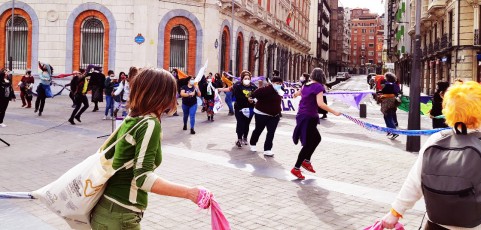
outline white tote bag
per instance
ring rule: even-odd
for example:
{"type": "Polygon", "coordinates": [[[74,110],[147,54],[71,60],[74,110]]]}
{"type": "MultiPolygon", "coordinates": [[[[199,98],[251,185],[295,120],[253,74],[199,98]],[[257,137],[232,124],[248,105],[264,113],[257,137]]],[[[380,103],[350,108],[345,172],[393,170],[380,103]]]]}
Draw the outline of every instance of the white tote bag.
{"type": "MultiPolygon", "coordinates": [[[[112,166],[113,159],[106,160],[105,154],[129,133],[150,117],[146,117],[139,122],[113,143],[105,149],[100,148],[97,152],[86,159],[69,170],[59,178],[53,182],[31,193],[33,197],[39,199],[42,203],[46,204],[49,209],[67,221],[71,228],[76,229],[91,229],[90,222],[90,215],[91,211],[103,194],[105,188],[105,184],[112,175],[117,171],[124,168],[128,168],[133,166],[133,160],[126,163],[115,171],[112,166]]],[[[107,144],[116,134],[120,127],[119,126],[106,142],[107,144]]]]}

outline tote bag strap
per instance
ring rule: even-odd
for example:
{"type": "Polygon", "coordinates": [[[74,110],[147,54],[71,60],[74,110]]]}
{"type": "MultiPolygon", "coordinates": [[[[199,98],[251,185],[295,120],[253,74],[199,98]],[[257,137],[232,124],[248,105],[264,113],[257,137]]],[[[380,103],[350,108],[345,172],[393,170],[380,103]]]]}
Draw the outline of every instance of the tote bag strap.
{"type": "MultiPolygon", "coordinates": [[[[128,134],[139,126],[146,122],[147,120],[151,118],[150,116],[144,118],[136,124],[119,138],[113,143],[107,147],[108,148],[102,150],[101,154],[105,155],[105,153],[109,151],[111,149],[120,141],[126,137],[127,135],[128,134]]],[[[109,137],[108,141],[112,139],[111,138],[117,134],[120,127],[118,128],[117,128],[115,132],[109,137]]]]}

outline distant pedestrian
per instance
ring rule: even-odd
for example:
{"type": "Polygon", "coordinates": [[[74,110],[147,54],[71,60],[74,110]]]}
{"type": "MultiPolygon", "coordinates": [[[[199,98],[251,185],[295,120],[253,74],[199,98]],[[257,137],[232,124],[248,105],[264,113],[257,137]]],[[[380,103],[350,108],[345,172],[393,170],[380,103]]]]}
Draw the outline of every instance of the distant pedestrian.
{"type": "Polygon", "coordinates": [[[92,95],[91,100],[94,104],[94,108],[92,112],[95,112],[99,110],[98,104],[99,102],[103,102],[103,89],[105,88],[104,83],[105,85],[105,76],[101,71],[101,67],[90,65],[91,70],[86,72],[89,77],[90,77],[89,88],[92,92],[92,95]]]}
{"type": "Polygon", "coordinates": [[[253,109],[254,111],[255,101],[249,96],[258,88],[251,81],[251,74],[248,70],[243,70],[240,75],[241,80],[233,85],[232,87],[228,88],[218,89],[221,91],[226,92],[231,91],[236,99],[234,106],[236,121],[237,121],[236,128],[236,132],[238,140],[235,143],[238,148],[240,148],[244,145],[248,145],[248,141],[247,139],[249,131],[249,126],[254,114],[253,109]]]}
{"type": "MultiPolygon", "coordinates": [[[[229,91],[227,92],[225,92],[225,102],[227,105],[229,110],[228,115],[230,116],[234,115],[233,100],[233,93],[229,91]]],[[[233,84],[233,79],[232,77],[228,77],[224,72],[222,76],[223,87],[226,88],[228,88],[232,86],[233,84]]]]}
{"type": "Polygon", "coordinates": [[[214,112],[213,110],[215,102],[216,90],[218,88],[222,87],[222,83],[220,79],[220,75],[216,72],[216,78],[213,77],[211,72],[207,77],[206,80],[206,84],[201,85],[201,91],[203,99],[205,109],[207,116],[207,120],[213,122],[214,120],[214,112]],[[218,80],[214,81],[214,79],[217,79],[217,75],[219,75],[218,80]]]}
{"type": "Polygon", "coordinates": [[[114,102],[113,95],[112,97],[113,90],[118,78],[115,75],[113,70],[109,70],[104,84],[105,88],[105,96],[106,106],[104,115],[103,120],[111,119],[113,118],[114,102]]]}
{"type": "Polygon", "coordinates": [[[20,93],[20,97],[22,101],[22,107],[31,108],[31,102],[33,98],[32,91],[33,86],[34,82],[34,78],[33,77],[30,70],[28,70],[19,83],[20,93]]]}
{"type": "MultiPolygon", "coordinates": [[[[124,118],[127,114],[128,109],[127,106],[130,95],[130,86],[129,82],[138,74],[138,68],[136,67],[131,67],[130,66],[129,73],[119,84],[118,88],[114,92],[114,96],[121,96],[121,101],[122,105],[120,107],[125,104],[125,109],[126,110],[122,111],[122,115],[124,118]]],[[[113,111],[117,114],[118,111],[113,111]]],[[[121,109],[123,108],[119,108],[119,110],[121,109]]]]}
{"type": "Polygon", "coordinates": [[[300,170],[301,166],[310,172],[315,173],[311,163],[311,157],[321,140],[321,136],[318,131],[317,126],[320,122],[318,114],[318,109],[319,107],[339,117],[340,113],[332,109],[324,103],[323,97],[323,93],[325,90],[324,86],[326,82],[324,71],[319,68],[314,68],[310,76],[310,82],[305,85],[300,91],[301,99],[296,119],[296,126],[293,135],[293,140],[296,145],[300,141],[303,147],[299,153],[298,158],[293,169],[290,172],[299,179],[305,179],[300,170]]]}
{"type": "Polygon", "coordinates": [[[429,113],[432,120],[432,125],[433,129],[440,128],[444,128],[448,127],[445,122],[445,118],[436,118],[437,116],[441,116],[443,107],[442,109],[443,98],[445,93],[448,89],[449,87],[449,83],[447,82],[438,82],[437,85],[437,89],[434,95],[433,96],[432,104],[432,108],[430,112],[429,113]]]}
{"type": "Polygon", "coordinates": [[[5,125],[4,123],[4,119],[6,112],[8,106],[10,101],[15,101],[16,98],[13,90],[12,83],[12,79],[8,79],[8,73],[5,72],[5,70],[1,70],[0,73],[0,127],[7,127],[6,123],[5,125]]]}
{"type": "Polygon", "coordinates": [[[40,80],[40,84],[37,87],[37,98],[35,104],[35,108],[34,112],[37,113],[38,111],[38,116],[42,116],[43,110],[44,110],[45,102],[47,97],[53,97],[50,86],[51,82],[51,77],[53,73],[53,68],[48,64],[39,62],[39,66],[42,71],[39,76],[40,80]]]}
{"type": "Polygon", "coordinates": [[[73,103],[72,108],[75,108],[75,93],[77,89],[79,78],[80,75],[85,73],[85,70],[83,69],[78,70],[80,71],[73,71],[73,76],[69,84],[70,88],[70,91],[69,96],[73,103]]]}
{"type": "MultiPolygon", "coordinates": [[[[397,107],[401,103],[397,99],[399,92],[399,88],[396,83],[396,76],[390,72],[385,73],[385,80],[382,85],[383,85],[379,98],[381,105],[381,111],[383,114],[386,125],[387,128],[396,129],[396,115],[397,107]]],[[[395,139],[400,135],[392,133],[388,133],[387,136],[393,140],[395,139]]]]}
{"type": "Polygon", "coordinates": [[[183,121],[183,130],[187,130],[187,123],[189,116],[190,118],[190,122],[191,134],[195,134],[196,133],[194,128],[195,126],[195,118],[197,110],[197,97],[201,97],[201,93],[200,90],[196,84],[195,86],[195,81],[194,77],[190,76],[189,75],[189,80],[188,84],[181,87],[180,95],[182,98],[183,121]]]}
{"type": "Polygon", "coordinates": [[[75,119],[79,122],[81,122],[81,115],[88,109],[89,105],[88,99],[86,95],[88,91],[88,87],[90,80],[90,76],[87,75],[87,73],[82,74],[84,75],[79,76],[78,82],[74,97],[75,99],[75,107],[71,114],[71,115],[68,121],[73,125],[75,125],[74,119],[75,119]]]}
{"type": "Polygon", "coordinates": [[[264,145],[264,155],[271,157],[275,155],[272,151],[274,135],[280,119],[282,96],[280,96],[279,92],[281,89],[283,82],[280,77],[273,77],[271,81],[273,84],[257,89],[251,94],[251,98],[257,99],[254,110],[255,116],[255,128],[251,135],[250,144],[250,148],[253,152],[257,151],[256,146],[260,136],[265,128],[267,128],[267,132],[266,139],[264,145]]]}
{"type": "Polygon", "coordinates": [[[161,164],[162,158],[161,138],[162,132],[160,121],[161,115],[168,109],[173,110],[176,106],[177,90],[175,79],[167,70],[150,68],[142,70],[138,76],[133,77],[130,97],[129,101],[131,110],[129,115],[122,124],[117,134],[111,137],[100,149],[110,145],[132,128],[134,129],[127,138],[120,140],[115,147],[105,153],[105,157],[113,162],[113,168],[118,170],[109,180],[99,201],[92,210],[90,222],[93,230],[116,229],[141,229],[140,223],[147,208],[149,193],[153,193],[165,196],[177,197],[187,199],[197,204],[199,196],[200,189],[170,182],[154,173],[155,169],[161,164]],[[136,163],[132,167],[120,168],[131,160],[136,163]],[[138,127],[133,127],[142,122],[138,127]]]}

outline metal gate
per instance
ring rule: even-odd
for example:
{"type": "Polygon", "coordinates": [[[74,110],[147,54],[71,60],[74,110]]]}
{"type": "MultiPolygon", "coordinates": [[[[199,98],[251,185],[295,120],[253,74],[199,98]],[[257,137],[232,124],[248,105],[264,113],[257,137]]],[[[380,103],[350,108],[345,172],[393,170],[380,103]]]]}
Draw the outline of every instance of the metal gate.
{"type": "Polygon", "coordinates": [[[171,71],[175,68],[187,73],[187,62],[188,48],[187,50],[188,44],[188,33],[185,27],[178,25],[172,29],[170,39],[170,62],[169,71],[171,71]]]}
{"type": "Polygon", "coordinates": [[[12,59],[12,69],[20,69],[24,70],[27,69],[27,61],[28,29],[28,25],[26,20],[22,16],[15,15],[13,19],[14,19],[12,28],[12,17],[8,20],[7,25],[6,33],[7,37],[5,58],[6,62],[6,68],[8,65],[9,55],[11,55],[12,59]],[[11,44],[11,53],[9,54],[10,42],[11,44]],[[11,31],[13,31],[13,36],[11,36],[11,31]]]}
{"type": "Polygon", "coordinates": [[[86,69],[90,63],[97,66],[103,67],[104,61],[104,28],[103,24],[99,19],[94,17],[86,18],[81,27],[81,59],[80,68],[86,69]]]}

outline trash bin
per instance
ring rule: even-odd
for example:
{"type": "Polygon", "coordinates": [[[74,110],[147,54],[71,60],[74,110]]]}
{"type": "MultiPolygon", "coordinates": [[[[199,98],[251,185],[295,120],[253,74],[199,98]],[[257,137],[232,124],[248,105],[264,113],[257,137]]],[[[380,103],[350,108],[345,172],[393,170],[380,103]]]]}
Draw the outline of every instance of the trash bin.
{"type": "Polygon", "coordinates": [[[366,118],[367,116],[367,105],[365,103],[361,103],[363,104],[360,104],[360,118],[366,118]]]}

